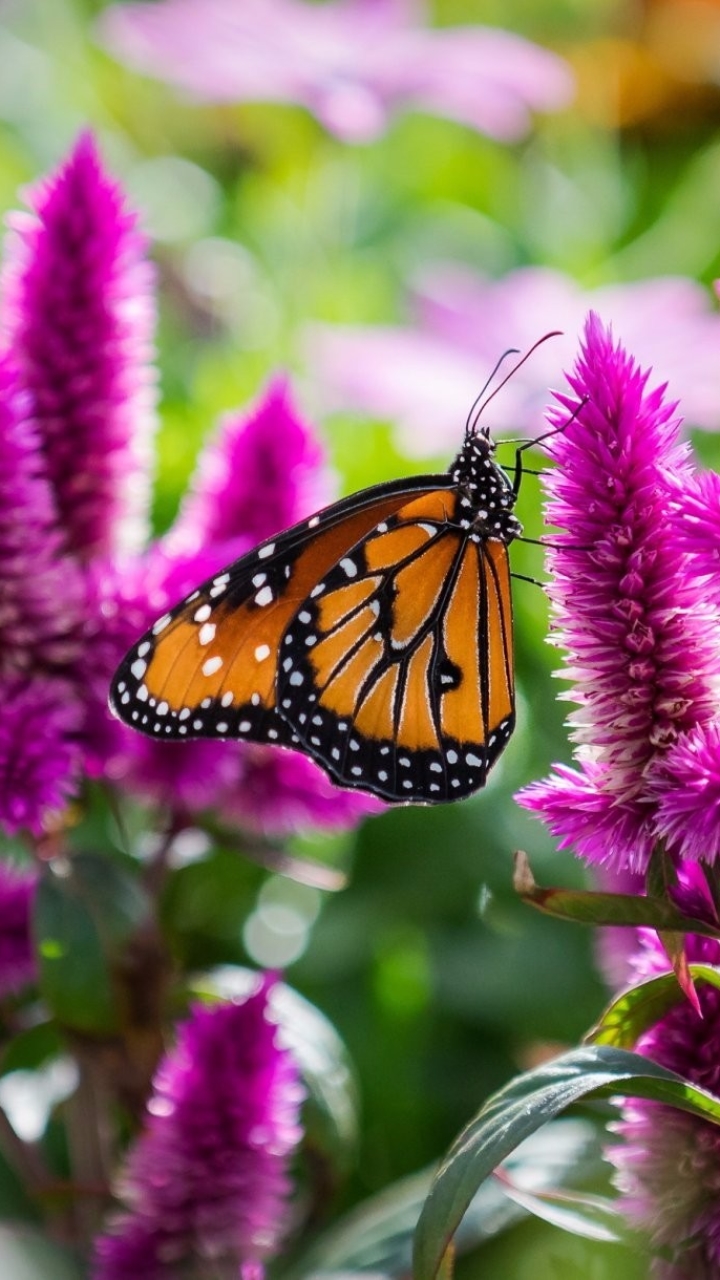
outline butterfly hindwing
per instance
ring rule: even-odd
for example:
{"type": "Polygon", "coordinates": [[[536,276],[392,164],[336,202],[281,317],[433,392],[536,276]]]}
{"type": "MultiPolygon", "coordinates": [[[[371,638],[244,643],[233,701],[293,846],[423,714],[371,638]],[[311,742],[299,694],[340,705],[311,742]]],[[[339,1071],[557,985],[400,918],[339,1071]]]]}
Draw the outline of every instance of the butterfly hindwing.
{"type": "Polygon", "coordinates": [[[298,742],[293,726],[276,710],[276,682],[283,637],[291,619],[325,574],[381,520],[403,505],[414,492],[443,482],[443,477],[419,477],[379,486],[342,501],[254,549],[204,583],[146,632],[125,658],[111,683],[111,705],[120,718],[146,734],[167,740],[213,736],[289,745],[298,742]]]}
{"type": "Polygon", "coordinates": [[[507,544],[499,538],[481,538],[467,533],[459,522],[456,494],[443,488],[414,496],[374,528],[329,570],[304,600],[284,635],[277,677],[278,711],[297,735],[303,748],[323,765],[341,785],[371,790],[391,801],[441,801],[464,797],[484,784],[487,772],[509,737],[514,724],[510,586],[507,544]]]}

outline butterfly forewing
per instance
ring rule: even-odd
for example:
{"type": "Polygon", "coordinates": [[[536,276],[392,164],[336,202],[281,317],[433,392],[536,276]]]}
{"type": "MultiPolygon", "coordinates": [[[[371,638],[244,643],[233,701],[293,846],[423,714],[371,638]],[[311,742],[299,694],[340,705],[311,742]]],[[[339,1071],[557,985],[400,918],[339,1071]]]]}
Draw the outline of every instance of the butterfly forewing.
{"type": "Polygon", "coordinates": [[[236,738],[287,745],[298,741],[293,726],[276,712],[276,687],[283,637],[292,618],[323,577],[384,515],[390,516],[417,489],[427,488],[429,478],[413,478],[400,484],[380,486],[373,491],[343,501],[261,545],[206,582],[160,620],[135,645],[116,672],[111,689],[111,705],[122,720],[148,734],[170,740],[202,736],[236,738]]]}
{"type": "Polygon", "coordinates": [[[413,498],[373,529],[326,573],[294,616],[284,637],[277,681],[279,714],[292,726],[301,743],[343,786],[367,788],[390,800],[445,800],[463,797],[483,785],[490,766],[508,740],[514,723],[509,566],[505,541],[470,536],[458,518],[456,494],[437,489],[413,498]]]}

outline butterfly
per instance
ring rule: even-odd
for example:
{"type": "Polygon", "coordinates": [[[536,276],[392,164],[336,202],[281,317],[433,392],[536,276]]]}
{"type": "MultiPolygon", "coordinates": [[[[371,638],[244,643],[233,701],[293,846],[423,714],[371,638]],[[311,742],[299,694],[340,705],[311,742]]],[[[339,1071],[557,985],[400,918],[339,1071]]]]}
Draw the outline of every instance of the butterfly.
{"type": "Polygon", "coordinates": [[[125,723],[157,739],[223,738],[295,748],[313,758],[339,786],[364,790],[391,802],[441,803],[466,797],[481,787],[514,730],[515,711],[511,586],[508,547],[523,531],[514,511],[521,470],[518,450],[514,480],[496,463],[490,433],[479,421],[484,404],[473,419],[469,414],[463,445],[448,473],[405,478],[373,486],[335,503],[263,543],[202,584],[148,630],[125,657],[111,684],[110,707],[125,723]]]}

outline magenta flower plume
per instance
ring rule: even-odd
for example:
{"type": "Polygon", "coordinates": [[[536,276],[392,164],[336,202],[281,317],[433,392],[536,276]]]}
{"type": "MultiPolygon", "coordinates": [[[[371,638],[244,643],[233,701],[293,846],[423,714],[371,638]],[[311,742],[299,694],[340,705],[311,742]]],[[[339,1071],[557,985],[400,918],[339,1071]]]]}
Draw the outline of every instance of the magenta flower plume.
{"type": "Polygon", "coordinates": [[[329,500],[330,488],[324,453],[314,433],[302,419],[293,401],[288,378],[278,375],[270,381],[256,407],[252,411],[227,415],[199,458],[188,495],[166,542],[173,552],[195,552],[203,546],[234,547],[236,555],[317,510],[329,500]]]}
{"type": "Polygon", "coordinates": [[[262,1263],[276,1253],[288,1227],[289,1161],[302,1135],[298,1114],[304,1093],[293,1056],[279,1044],[278,1031],[269,1012],[274,980],[267,975],[256,992],[243,1001],[209,1008],[197,1007],[181,1029],[176,1047],[168,1053],[157,1072],[146,1128],[129,1153],[122,1187],[128,1209],[98,1242],[94,1280],[171,1280],[192,1260],[228,1275],[228,1268],[262,1263]]]}
{"type": "MultiPolygon", "coordinates": [[[[654,1248],[667,1254],[651,1262],[651,1280],[699,1280],[720,1275],[720,1129],[676,1109],[650,1101],[634,1099],[623,1104],[621,1123],[615,1126],[623,1141],[604,1152],[616,1168],[615,1181],[621,1193],[619,1207],[631,1224],[647,1232],[654,1248]]],[[[638,1040],[636,1051],[720,1097],[720,991],[703,983],[697,987],[700,1015],[684,998],[638,1040]]],[[[667,956],[654,933],[645,929],[633,963],[634,977],[641,980],[669,971],[667,956]]],[[[720,965],[720,941],[688,935],[686,945],[689,961],[720,965]]]]}
{"type": "Polygon", "coordinates": [[[720,475],[713,471],[706,471],[693,476],[678,495],[677,500],[682,509],[684,518],[678,528],[678,545],[681,550],[689,555],[693,572],[703,579],[703,590],[707,600],[720,609],[720,475]]]}
{"type": "Polygon", "coordinates": [[[34,871],[24,870],[2,862],[0,866],[0,998],[19,991],[33,981],[36,975],[36,963],[32,945],[30,917],[38,878],[34,871]]]}
{"type": "Polygon", "coordinates": [[[48,821],[60,816],[74,793],[80,779],[82,759],[79,742],[81,712],[76,692],[66,681],[37,678],[33,681],[7,680],[0,682],[3,714],[0,720],[0,824],[10,834],[25,830],[36,836],[41,835],[48,821]]]}
{"type": "Polygon", "coordinates": [[[34,215],[14,215],[3,278],[2,327],[27,392],[48,479],[53,492],[66,550],[81,559],[116,550],[121,542],[137,545],[145,536],[149,477],[147,468],[149,440],[154,424],[154,379],[148,362],[154,319],[150,267],[143,257],[145,242],[135,228],[136,216],[126,210],[122,190],[105,175],[91,134],[83,134],[65,165],[33,194],[34,215]]]}
{"type": "Polygon", "coordinates": [[[561,529],[548,556],[556,642],[567,650],[566,669],[579,710],[572,716],[578,769],[558,767],[548,781],[530,786],[519,796],[520,802],[543,817],[563,846],[572,844],[582,856],[616,871],[643,872],[658,837],[646,778],[653,763],[685,733],[713,720],[719,664],[713,613],[705,606],[701,585],[676,542],[677,495],[690,474],[685,450],[679,443],[673,405],[665,402],[663,388],[648,390],[648,378],[592,314],[587,324],[583,349],[570,382],[574,396],[562,396],[550,419],[559,429],[549,448],[558,465],[548,477],[548,521],[561,529]]]}
{"type": "Polygon", "coordinates": [[[331,132],[349,143],[367,142],[384,132],[394,111],[416,108],[449,117],[502,141],[517,139],[529,131],[532,111],[565,107],[573,92],[570,70],[560,58],[508,32],[479,26],[434,30],[428,27],[420,0],[335,0],[321,5],[295,0],[166,0],[162,3],[117,4],[101,20],[101,35],[112,52],[137,68],[170,81],[200,99],[212,101],[272,101],[302,104],[331,132]]]}
{"type": "MultiPolygon", "coordinates": [[[[115,668],[138,635],[193,588],[263,538],[309,514],[331,496],[321,446],[296,409],[287,378],[277,377],[252,411],[228,416],[200,457],[196,476],[175,525],[161,541],[145,546],[155,374],[151,368],[152,275],[143,258],[144,244],[119,187],[103,170],[93,138],[83,134],[68,159],[34,194],[34,215],[14,218],[0,312],[7,351],[0,355],[0,678],[6,711],[0,734],[0,825],[13,833],[22,828],[38,836],[76,793],[84,773],[121,786],[182,816],[225,804],[229,816],[246,776],[257,776],[237,743],[188,743],[181,748],[146,741],[110,718],[106,694],[115,668]]],[[[310,813],[329,825],[350,824],[377,807],[364,797],[327,804],[325,777],[302,762],[260,771],[277,782],[277,830],[287,831],[293,812],[303,826],[310,813]]],[[[247,822],[270,833],[273,819],[265,786],[261,805],[247,804],[247,822]]]]}
{"type": "Polygon", "coordinates": [[[28,418],[29,398],[19,390],[18,379],[9,357],[0,358],[0,676],[7,677],[34,671],[64,671],[80,654],[84,608],[84,590],[80,572],[75,566],[60,560],[62,536],[58,528],[54,496],[45,475],[36,425],[28,418]]]}
{"type": "Polygon", "coordinates": [[[270,837],[286,837],[298,832],[316,829],[329,831],[346,829],[354,826],[363,818],[383,811],[384,805],[373,797],[358,791],[343,790],[335,786],[318,766],[301,753],[244,745],[238,784],[220,800],[220,811],[224,818],[240,825],[244,830],[270,837]]]}

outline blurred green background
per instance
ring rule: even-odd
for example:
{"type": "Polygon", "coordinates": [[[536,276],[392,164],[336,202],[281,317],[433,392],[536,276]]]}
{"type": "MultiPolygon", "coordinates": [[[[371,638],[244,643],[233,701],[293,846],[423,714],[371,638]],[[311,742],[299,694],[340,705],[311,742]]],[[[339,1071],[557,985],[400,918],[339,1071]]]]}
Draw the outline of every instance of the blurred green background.
{"type": "MultiPolygon", "coordinates": [[[[555,265],[587,287],[673,271],[710,283],[718,271],[720,196],[720,5],[594,0],[435,1],[435,22],[493,22],[565,53],[578,75],[577,101],[564,112],[540,118],[525,141],[504,146],[456,124],[421,114],[400,115],[371,146],[343,146],[301,108],[267,105],[198,105],[118,64],[93,39],[94,22],[105,6],[85,0],[5,0],[0,9],[0,206],[17,208],[17,189],[56,165],[84,124],[96,130],[106,161],[144,213],[160,275],[161,426],[155,514],[158,530],[170,523],[199,445],[219,413],[248,402],[278,365],[291,369],[305,414],[315,418],[321,372],[308,368],[301,335],[308,321],[401,322],[410,276],[431,252],[497,275],[526,264],[555,265]],[[694,51],[661,34],[672,10],[689,29],[701,19],[718,38],[711,57],[707,33],[694,51]],[[206,264],[224,263],[220,284],[206,264]]],[[[590,932],[543,918],[518,902],[511,887],[512,852],[524,848],[543,883],[580,884],[586,875],[513,801],[514,791],[570,756],[542,589],[516,583],[518,731],[483,794],[454,807],[401,809],[370,821],[351,838],[295,841],[296,853],[328,860],[348,871],[349,886],[337,895],[299,887],[219,851],[177,875],[165,907],[185,962],[272,964],[287,954],[286,979],[327,1014],[345,1040],[357,1070],[362,1107],[360,1156],[336,1204],[349,1206],[436,1159],[488,1094],[519,1070],[578,1038],[600,1010],[605,996],[590,932]],[[267,904],[288,908],[280,927],[267,904]]],[[[482,1276],[619,1276],[616,1251],[571,1241],[543,1228],[527,1226],[483,1250],[482,1276]]],[[[343,492],[410,470],[443,468],[451,460],[445,449],[424,463],[403,459],[389,421],[368,421],[348,412],[324,417],[321,428],[343,492]]],[[[539,484],[530,476],[523,485],[518,511],[529,532],[541,531],[539,484]]],[[[530,544],[512,550],[517,573],[542,577],[541,552],[530,544]]],[[[707,433],[698,438],[705,461],[718,462],[718,441],[707,433]]],[[[497,331],[498,356],[515,335],[497,331]]],[[[490,369],[477,367],[478,391],[490,369]]]]}

